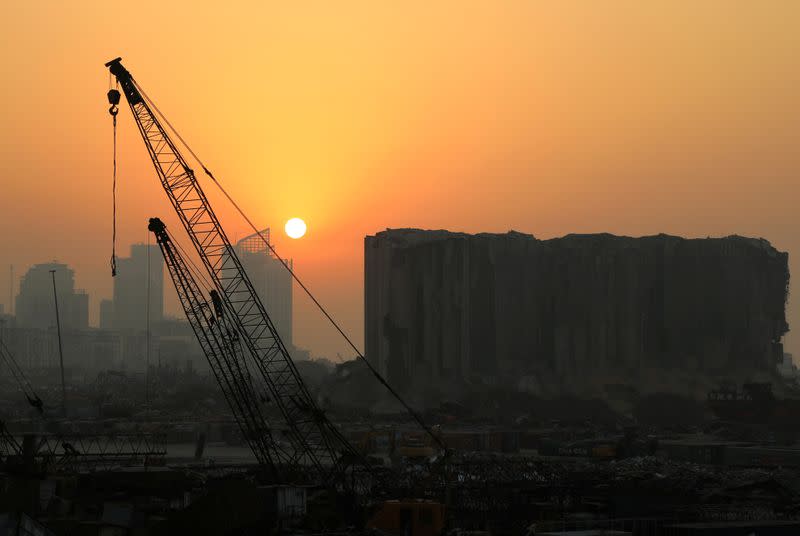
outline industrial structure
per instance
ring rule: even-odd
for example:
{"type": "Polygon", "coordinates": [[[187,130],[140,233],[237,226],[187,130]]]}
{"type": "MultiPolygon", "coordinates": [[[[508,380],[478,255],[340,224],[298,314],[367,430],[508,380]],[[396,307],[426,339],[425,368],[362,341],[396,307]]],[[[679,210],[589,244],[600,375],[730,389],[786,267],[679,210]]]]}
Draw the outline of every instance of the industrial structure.
{"type": "Polygon", "coordinates": [[[782,337],[788,328],[784,312],[788,287],[788,255],[773,248],[767,241],[736,236],[713,239],[687,239],[664,235],[636,238],[607,235],[572,235],[545,241],[520,233],[474,235],[414,229],[392,229],[365,238],[365,325],[366,355],[381,366],[393,384],[417,390],[494,383],[540,394],[595,393],[606,384],[634,384],[643,391],[675,390],[685,394],[695,383],[697,397],[704,397],[707,389],[723,376],[747,378],[760,371],[770,371],[783,360],[782,337]]]}
{"type": "MultiPolygon", "coordinates": [[[[121,64],[121,57],[106,63],[125,96],[160,181],[202,263],[209,282],[204,291],[175,250],[167,246],[174,243],[168,236],[164,227],[157,219],[151,220],[150,229],[155,233],[184,309],[211,364],[219,362],[220,386],[225,390],[225,378],[229,378],[233,387],[230,397],[242,396],[249,410],[272,411],[282,418],[284,444],[275,441],[270,428],[260,425],[255,429],[263,449],[253,451],[264,460],[261,467],[274,481],[283,482],[300,479],[332,486],[347,486],[347,459],[358,458],[358,454],[319,408],[300,375],[279,333],[195,176],[193,171],[164,127],[169,126],[178,140],[183,141],[144,93],[133,77],[121,64]],[[216,343],[203,345],[204,339],[210,336],[216,343]]],[[[113,88],[108,94],[115,123],[121,93],[113,88]]],[[[248,423],[237,413],[242,428],[247,431],[248,423]]],[[[215,181],[213,174],[201,164],[206,174],[215,181]]]]}

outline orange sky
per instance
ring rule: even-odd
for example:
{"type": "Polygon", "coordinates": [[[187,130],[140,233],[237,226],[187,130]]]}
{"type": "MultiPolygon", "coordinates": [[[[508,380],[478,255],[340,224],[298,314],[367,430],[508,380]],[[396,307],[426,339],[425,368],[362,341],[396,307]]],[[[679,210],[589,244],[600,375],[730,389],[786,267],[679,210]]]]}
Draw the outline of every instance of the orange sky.
{"type": "MultiPolygon", "coordinates": [[[[4,185],[0,198],[0,303],[8,302],[8,264],[20,274],[32,263],[59,259],[77,269],[77,284],[91,292],[92,317],[96,319],[98,299],[109,296],[111,125],[105,98],[109,78],[102,64],[117,55],[254,219],[278,231],[290,216],[301,216],[309,223],[309,236],[293,243],[275,231],[279,251],[295,259],[297,270],[361,344],[363,236],[390,227],[443,228],[473,232],[519,230],[544,239],[573,232],[608,232],[632,235],[667,233],[690,236],[739,234],[764,237],[790,254],[792,270],[798,274],[800,173],[800,68],[799,3],[793,0],[756,2],[708,1],[527,1],[345,2],[138,2],[129,5],[104,2],[17,2],[6,4],[0,26],[5,44],[0,49],[0,175],[4,185]]],[[[119,115],[119,245],[124,255],[130,243],[147,240],[146,218],[156,215],[178,228],[126,108],[119,115]]],[[[297,294],[295,341],[321,355],[349,354],[335,335],[297,294]]],[[[245,236],[246,226],[212,194],[230,236],[245,236]]],[[[789,323],[800,327],[800,307],[790,301],[789,323]]],[[[790,336],[788,349],[800,350],[790,336]]]]}

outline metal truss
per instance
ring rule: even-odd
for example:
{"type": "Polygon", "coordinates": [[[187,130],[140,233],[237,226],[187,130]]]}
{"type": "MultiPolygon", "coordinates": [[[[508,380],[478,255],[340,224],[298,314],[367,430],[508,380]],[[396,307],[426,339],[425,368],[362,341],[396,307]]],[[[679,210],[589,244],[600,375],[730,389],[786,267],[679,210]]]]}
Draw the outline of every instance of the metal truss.
{"type": "Polygon", "coordinates": [[[0,360],[10,372],[15,381],[23,392],[29,404],[37,409],[39,413],[43,413],[43,404],[41,400],[35,392],[27,377],[24,373],[8,348],[2,340],[0,340],[0,360]]]}
{"type": "Polygon", "coordinates": [[[21,452],[21,447],[15,437],[10,434],[4,422],[0,420],[0,459],[5,459],[9,456],[19,455],[21,452]]]}
{"type": "Polygon", "coordinates": [[[166,454],[165,439],[164,434],[132,434],[110,435],[76,434],[48,434],[36,437],[34,456],[48,471],[59,472],[72,472],[109,470],[119,466],[152,465],[162,465],[166,454]]]}
{"type": "Polygon", "coordinates": [[[232,411],[243,435],[260,464],[271,473],[271,477],[278,477],[276,464],[289,462],[291,453],[287,456],[273,438],[271,428],[259,402],[252,376],[246,365],[237,333],[224,310],[215,307],[211,294],[206,300],[206,294],[192,275],[188,266],[168,234],[164,225],[159,219],[152,218],[148,228],[155,236],[185,314],[232,411]]]}

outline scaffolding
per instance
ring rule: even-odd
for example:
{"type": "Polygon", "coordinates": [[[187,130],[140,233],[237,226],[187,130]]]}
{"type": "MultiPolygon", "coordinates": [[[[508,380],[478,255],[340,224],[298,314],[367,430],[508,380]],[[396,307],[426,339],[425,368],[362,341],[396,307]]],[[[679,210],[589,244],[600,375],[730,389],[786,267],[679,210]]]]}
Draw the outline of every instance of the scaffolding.
{"type": "Polygon", "coordinates": [[[273,245],[270,241],[270,228],[268,227],[256,233],[254,233],[238,241],[236,246],[239,251],[256,254],[260,253],[272,256],[270,249],[266,244],[273,245]]]}

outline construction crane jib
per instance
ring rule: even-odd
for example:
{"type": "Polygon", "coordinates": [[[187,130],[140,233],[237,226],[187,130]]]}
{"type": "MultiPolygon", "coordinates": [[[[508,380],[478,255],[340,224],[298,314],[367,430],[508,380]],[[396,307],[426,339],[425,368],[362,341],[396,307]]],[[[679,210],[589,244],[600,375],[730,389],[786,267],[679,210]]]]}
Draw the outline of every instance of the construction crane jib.
{"type": "MultiPolygon", "coordinates": [[[[160,181],[169,199],[217,290],[222,303],[243,344],[243,349],[262,378],[271,395],[269,403],[274,405],[284,420],[288,442],[292,447],[288,459],[289,465],[314,469],[317,481],[333,484],[344,483],[348,460],[359,459],[359,455],[318,407],[301,378],[285,346],[254,288],[191,168],[163,126],[162,121],[179,137],[118,58],[106,64],[126,99],[160,181]]],[[[249,404],[259,404],[260,400],[250,400],[249,404]]]]}

